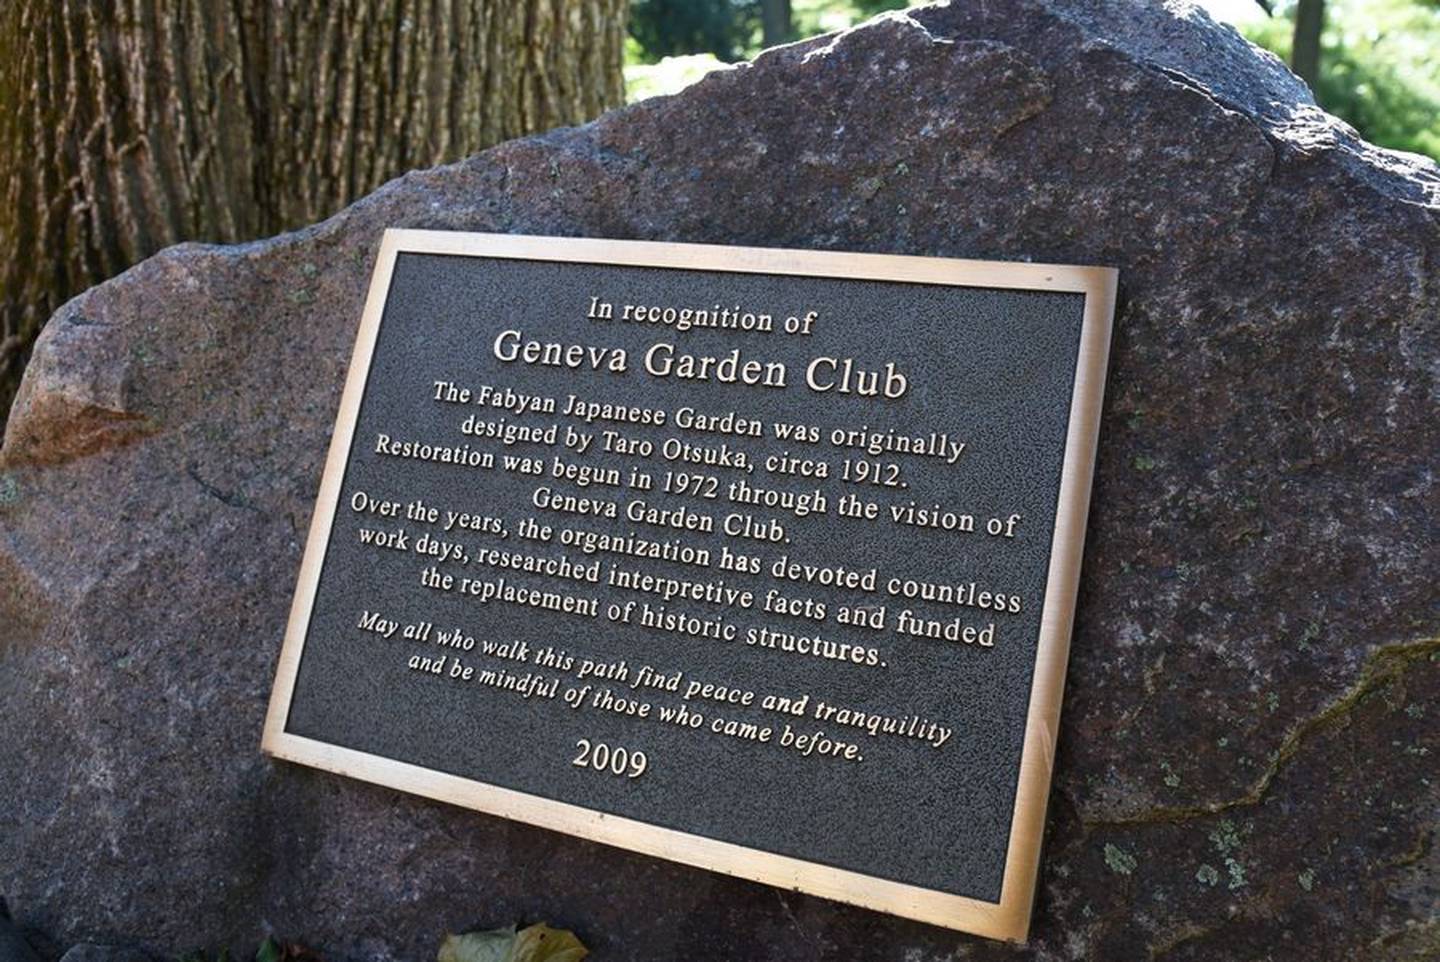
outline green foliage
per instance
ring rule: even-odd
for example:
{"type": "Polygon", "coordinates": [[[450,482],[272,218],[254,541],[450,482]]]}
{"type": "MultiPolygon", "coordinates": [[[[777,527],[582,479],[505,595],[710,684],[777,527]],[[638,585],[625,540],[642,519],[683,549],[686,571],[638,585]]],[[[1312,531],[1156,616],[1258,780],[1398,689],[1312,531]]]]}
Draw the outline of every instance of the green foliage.
{"type": "Polygon", "coordinates": [[[650,63],[668,56],[699,53],[709,53],[726,62],[733,62],[744,58],[760,25],[760,6],[757,0],[634,0],[630,6],[629,33],[637,42],[641,56],[650,63]]]}
{"type": "MultiPolygon", "coordinates": [[[[653,64],[665,58],[694,54],[709,54],[727,63],[754,57],[763,47],[760,0],[633,0],[630,10],[630,36],[633,43],[627,47],[627,64],[653,64]]],[[[922,0],[791,0],[792,34],[797,40],[847,28],[884,11],[918,5],[922,0]]],[[[630,100],[638,99],[632,91],[630,100]]]]}
{"type": "MultiPolygon", "coordinates": [[[[1440,4],[1428,0],[1328,0],[1319,76],[1315,93],[1320,105],[1355,127],[1364,138],[1382,146],[1425,154],[1440,159],[1440,4]]],[[[1243,28],[1249,39],[1289,61],[1294,9],[1293,3],[1277,7],[1277,17],[1243,28]]]]}
{"type": "MultiPolygon", "coordinates": [[[[665,57],[657,63],[629,63],[624,69],[627,97],[630,103],[654,96],[673,94],[695,82],[711,71],[728,66],[711,54],[705,54],[665,57]]],[[[3,476],[0,476],[0,504],[4,503],[3,476]]]]}
{"type": "Polygon", "coordinates": [[[866,19],[885,11],[904,8],[917,5],[916,3],[908,0],[850,0],[849,5],[855,9],[862,17],[866,19]]]}
{"type": "MultiPolygon", "coordinates": [[[[676,93],[727,62],[754,57],[763,47],[759,0],[635,0],[631,8],[630,35],[627,39],[625,74],[627,101],[632,103],[652,96],[676,93]]],[[[848,28],[883,11],[917,5],[924,0],[792,0],[792,33],[800,39],[848,28]]]]}
{"type": "Polygon", "coordinates": [[[796,38],[806,38],[824,33],[847,29],[882,12],[916,6],[928,0],[792,0],[792,17],[796,38]]]}

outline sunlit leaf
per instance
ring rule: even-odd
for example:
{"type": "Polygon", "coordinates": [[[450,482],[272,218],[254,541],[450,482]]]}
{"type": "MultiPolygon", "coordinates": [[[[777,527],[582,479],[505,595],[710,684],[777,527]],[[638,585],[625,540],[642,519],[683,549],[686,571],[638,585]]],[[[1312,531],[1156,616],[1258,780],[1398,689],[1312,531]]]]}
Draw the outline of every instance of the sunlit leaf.
{"type": "Polygon", "coordinates": [[[437,962],[508,962],[517,935],[515,927],[489,931],[447,935],[439,950],[437,962]]]}
{"type": "Polygon", "coordinates": [[[267,938],[261,945],[256,953],[255,962],[280,962],[282,955],[280,948],[273,938],[267,938]]]}
{"type": "Polygon", "coordinates": [[[571,931],[552,928],[542,922],[518,931],[513,926],[504,929],[447,936],[439,950],[437,962],[579,962],[589,954],[587,949],[571,931]]]}
{"type": "Polygon", "coordinates": [[[523,929],[517,934],[513,951],[507,962],[578,962],[589,954],[587,949],[571,931],[552,928],[542,922],[523,929]]]}

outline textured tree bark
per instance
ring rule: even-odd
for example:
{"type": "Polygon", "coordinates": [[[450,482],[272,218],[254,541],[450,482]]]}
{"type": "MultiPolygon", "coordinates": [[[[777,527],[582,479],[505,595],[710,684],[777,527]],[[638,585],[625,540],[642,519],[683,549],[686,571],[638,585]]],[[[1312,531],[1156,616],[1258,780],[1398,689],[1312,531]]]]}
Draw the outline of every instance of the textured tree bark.
{"type": "Polygon", "coordinates": [[[0,4],[0,424],[8,410],[28,350],[43,323],[65,300],[169,244],[186,239],[238,242],[319,220],[403,171],[450,160],[513,137],[586,120],[623,102],[624,0],[316,0],[299,4],[256,0],[6,0],[0,4]]]}
{"type": "Polygon", "coordinates": [[[1324,0],[1299,0],[1296,10],[1292,46],[1292,69],[1314,91],[1318,80],[1321,51],[1321,43],[1324,21],[1324,0]]]}

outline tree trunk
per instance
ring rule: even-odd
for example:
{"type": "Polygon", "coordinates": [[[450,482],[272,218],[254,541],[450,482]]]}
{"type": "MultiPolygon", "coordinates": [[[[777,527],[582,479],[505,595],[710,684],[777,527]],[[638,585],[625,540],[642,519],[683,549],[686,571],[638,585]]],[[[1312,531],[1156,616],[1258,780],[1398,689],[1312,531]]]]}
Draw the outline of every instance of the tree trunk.
{"type": "Polygon", "coordinates": [[[1292,47],[1292,69],[1314,92],[1319,77],[1321,50],[1321,39],[1324,22],[1324,0],[1299,0],[1296,10],[1292,47]]]}
{"type": "Polygon", "coordinates": [[[624,0],[205,0],[3,0],[0,4],[0,424],[8,410],[28,351],[43,322],[65,300],[167,245],[185,239],[240,242],[317,221],[406,170],[452,160],[512,137],[589,119],[623,102],[624,0]]]}
{"type": "Polygon", "coordinates": [[[791,0],[762,0],[761,8],[762,16],[762,33],[764,46],[768,47],[790,41],[792,33],[792,23],[791,0]]]}

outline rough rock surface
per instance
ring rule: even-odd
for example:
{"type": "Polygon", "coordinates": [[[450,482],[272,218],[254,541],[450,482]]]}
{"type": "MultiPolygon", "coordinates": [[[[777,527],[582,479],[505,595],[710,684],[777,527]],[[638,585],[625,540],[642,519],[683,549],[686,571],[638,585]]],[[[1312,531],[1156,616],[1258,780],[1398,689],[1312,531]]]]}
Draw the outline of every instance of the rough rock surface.
{"type": "Polygon", "coordinates": [[[333,959],[429,959],[446,929],[543,919],[573,929],[605,959],[1408,959],[1440,954],[1440,488],[1440,172],[1430,163],[1374,149],[1320,111],[1282,66],[1180,3],[1015,0],[925,9],[773,52],[682,93],[615,112],[588,126],[503,145],[458,165],[406,176],[318,227],[258,244],[172,249],[66,305],[46,329],[7,431],[0,480],[0,884],[17,917],[66,943],[134,938],[170,953],[205,943],[246,949],[270,931],[324,948],[333,959]],[[1020,949],[654,860],[265,759],[257,749],[265,704],[341,380],[379,236],[389,226],[600,236],[1118,265],[1122,294],[1045,856],[1031,943],[1020,949]]]}

